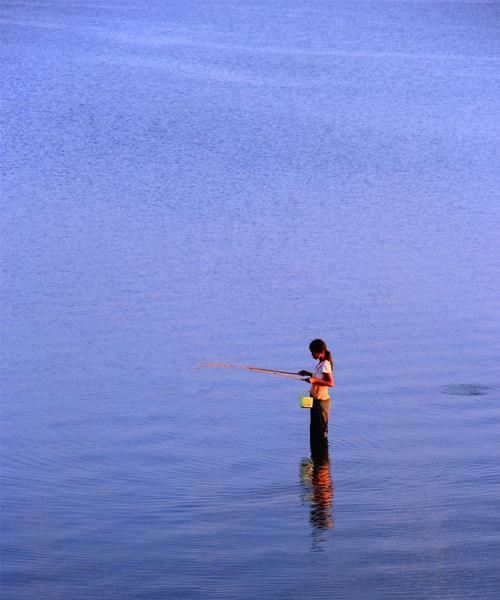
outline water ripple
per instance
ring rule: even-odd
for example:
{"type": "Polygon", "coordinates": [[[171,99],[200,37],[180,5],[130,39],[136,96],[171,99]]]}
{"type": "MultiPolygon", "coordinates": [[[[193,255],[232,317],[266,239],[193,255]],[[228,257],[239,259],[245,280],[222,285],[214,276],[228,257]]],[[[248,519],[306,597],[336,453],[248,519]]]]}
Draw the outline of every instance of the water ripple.
{"type": "Polygon", "coordinates": [[[487,395],[494,391],[497,388],[481,384],[473,383],[468,383],[466,384],[456,384],[446,385],[441,387],[441,392],[446,395],[465,396],[480,396],[487,395]]]}

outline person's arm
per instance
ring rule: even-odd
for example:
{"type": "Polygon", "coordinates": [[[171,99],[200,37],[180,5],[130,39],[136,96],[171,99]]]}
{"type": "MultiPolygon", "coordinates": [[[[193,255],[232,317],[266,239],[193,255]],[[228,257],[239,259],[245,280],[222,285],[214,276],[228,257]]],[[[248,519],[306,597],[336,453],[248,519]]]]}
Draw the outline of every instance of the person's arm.
{"type": "Polygon", "coordinates": [[[309,382],[312,384],[316,384],[328,387],[333,387],[333,378],[331,373],[323,373],[322,378],[312,377],[309,378],[309,382]]]}
{"type": "Polygon", "coordinates": [[[312,373],[304,370],[302,370],[296,373],[300,376],[307,377],[311,377],[312,375],[312,373]]]}
{"type": "Polygon", "coordinates": [[[331,363],[326,361],[323,364],[321,371],[321,377],[310,377],[310,383],[322,386],[329,387],[333,387],[334,383],[333,382],[333,365],[329,364],[331,363]]]}

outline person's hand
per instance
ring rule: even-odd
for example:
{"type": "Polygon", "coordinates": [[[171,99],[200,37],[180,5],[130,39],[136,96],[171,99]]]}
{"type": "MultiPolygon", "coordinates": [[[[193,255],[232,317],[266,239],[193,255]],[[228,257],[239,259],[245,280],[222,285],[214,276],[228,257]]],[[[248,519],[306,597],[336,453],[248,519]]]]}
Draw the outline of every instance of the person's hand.
{"type": "Polygon", "coordinates": [[[311,383],[310,379],[311,378],[307,377],[303,379],[304,382],[311,383]]]}
{"type": "Polygon", "coordinates": [[[302,370],[297,373],[297,374],[304,377],[305,376],[309,377],[312,376],[312,373],[304,370],[302,370]]]}

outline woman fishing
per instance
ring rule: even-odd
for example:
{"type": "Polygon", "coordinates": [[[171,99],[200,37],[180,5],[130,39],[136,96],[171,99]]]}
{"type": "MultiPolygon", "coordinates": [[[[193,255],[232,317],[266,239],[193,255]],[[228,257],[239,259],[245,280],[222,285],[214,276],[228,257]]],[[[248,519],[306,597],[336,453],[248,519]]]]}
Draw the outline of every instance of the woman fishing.
{"type": "Polygon", "coordinates": [[[303,370],[298,372],[298,375],[305,377],[304,381],[310,382],[311,386],[310,393],[313,399],[313,405],[310,411],[310,431],[311,441],[327,441],[328,435],[328,423],[330,407],[330,397],[327,389],[334,386],[333,373],[333,363],[331,355],[325,342],[320,339],[315,339],[310,343],[309,347],[311,354],[314,359],[319,361],[313,373],[303,370]]]}

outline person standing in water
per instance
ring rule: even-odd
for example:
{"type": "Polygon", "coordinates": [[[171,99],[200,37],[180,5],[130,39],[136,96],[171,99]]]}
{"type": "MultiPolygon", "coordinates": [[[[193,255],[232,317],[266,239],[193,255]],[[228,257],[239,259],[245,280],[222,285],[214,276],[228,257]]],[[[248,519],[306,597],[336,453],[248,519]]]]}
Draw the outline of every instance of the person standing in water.
{"type": "Polygon", "coordinates": [[[305,377],[304,381],[310,382],[311,386],[310,393],[313,399],[313,405],[310,411],[310,432],[311,442],[318,441],[327,441],[328,437],[328,423],[330,407],[330,397],[327,389],[334,386],[333,373],[333,363],[331,354],[325,342],[320,339],[315,339],[310,343],[309,347],[311,354],[314,359],[319,361],[313,373],[303,370],[298,372],[298,375],[305,377]]]}

